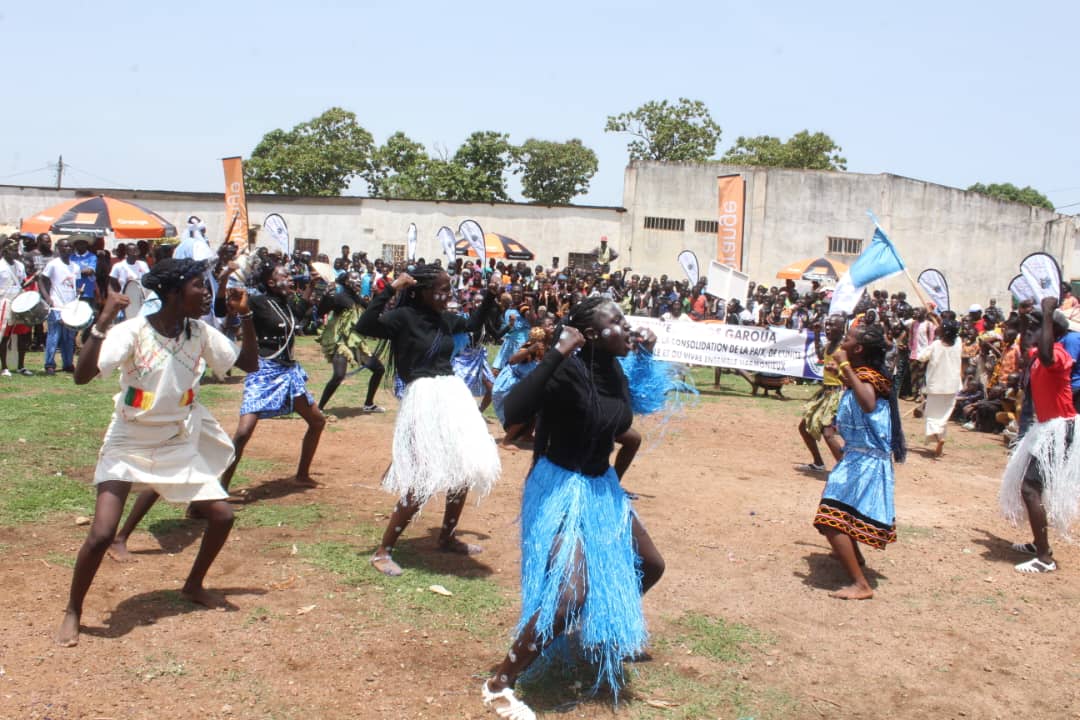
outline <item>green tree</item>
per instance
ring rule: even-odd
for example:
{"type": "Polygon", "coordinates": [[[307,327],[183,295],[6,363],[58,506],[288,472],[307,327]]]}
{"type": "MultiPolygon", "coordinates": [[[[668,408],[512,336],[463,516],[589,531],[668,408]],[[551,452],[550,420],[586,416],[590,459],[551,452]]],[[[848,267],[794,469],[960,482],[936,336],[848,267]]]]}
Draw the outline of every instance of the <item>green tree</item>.
{"type": "Polygon", "coordinates": [[[334,106],[312,120],[297,125],[290,131],[276,129],[266,134],[245,162],[246,187],[251,191],[295,195],[335,196],[345,190],[353,179],[366,170],[373,147],[373,137],[358,123],[354,113],[334,106]]]}
{"type": "Polygon", "coordinates": [[[594,151],[587,147],[578,138],[564,142],[545,141],[531,138],[514,150],[515,168],[513,173],[522,175],[522,193],[525,198],[541,204],[568,204],[574,197],[587,191],[591,179],[598,169],[598,160],[594,151]]]}
{"type": "Polygon", "coordinates": [[[1019,188],[1012,183],[990,184],[977,183],[967,188],[967,190],[1004,200],[1018,202],[1054,211],[1054,206],[1046,196],[1030,186],[1019,188]]]}
{"type": "Polygon", "coordinates": [[[627,133],[634,138],[628,145],[631,160],[641,159],[663,161],[703,162],[712,158],[721,135],[721,128],[712,118],[706,106],[700,101],[680,98],[677,104],[669,104],[667,100],[647,102],[635,110],[607,118],[605,132],[627,133]]]}
{"type": "Polygon", "coordinates": [[[751,137],[738,137],[734,145],[724,155],[721,161],[731,164],[826,170],[846,170],[846,159],[840,155],[842,148],[829,136],[822,132],[811,133],[805,130],[797,133],[785,142],[776,137],[766,135],[751,137]]]}
{"type": "Polygon", "coordinates": [[[385,143],[373,152],[368,168],[364,171],[363,176],[368,185],[369,194],[373,197],[381,197],[407,199],[423,199],[429,195],[428,179],[430,159],[423,145],[407,137],[404,133],[399,131],[390,136],[385,143]]]}
{"type": "Polygon", "coordinates": [[[509,135],[492,131],[478,131],[471,134],[456,152],[450,162],[465,171],[463,176],[452,171],[446,174],[451,185],[437,189],[448,193],[447,199],[477,202],[505,202],[510,200],[506,188],[505,174],[511,163],[513,146],[509,143],[509,135]],[[463,186],[454,185],[463,181],[463,186]]]}

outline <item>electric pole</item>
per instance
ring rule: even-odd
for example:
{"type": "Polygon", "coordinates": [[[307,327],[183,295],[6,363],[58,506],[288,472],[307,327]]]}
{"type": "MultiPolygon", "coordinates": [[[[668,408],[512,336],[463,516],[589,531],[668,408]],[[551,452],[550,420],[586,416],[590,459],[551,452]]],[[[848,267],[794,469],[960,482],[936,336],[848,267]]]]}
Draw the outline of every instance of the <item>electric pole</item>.
{"type": "Polygon", "coordinates": [[[61,189],[64,166],[62,155],[60,155],[58,159],[56,181],[56,189],[59,190],[61,189]]]}

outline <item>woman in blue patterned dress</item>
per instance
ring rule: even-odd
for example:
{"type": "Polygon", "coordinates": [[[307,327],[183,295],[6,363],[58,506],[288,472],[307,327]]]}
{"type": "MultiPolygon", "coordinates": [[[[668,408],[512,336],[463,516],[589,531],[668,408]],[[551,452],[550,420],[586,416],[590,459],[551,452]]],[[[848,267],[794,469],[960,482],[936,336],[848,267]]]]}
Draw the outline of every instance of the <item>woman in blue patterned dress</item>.
{"type": "Polygon", "coordinates": [[[833,357],[846,387],[837,412],[836,426],[844,442],[843,457],[830,474],[814,519],[814,525],[829,541],[834,553],[852,580],[850,585],[831,593],[832,597],[843,599],[871,599],[873,591],[863,572],[865,561],[858,546],[860,542],[882,550],[896,539],[895,527],[893,457],[902,462],[901,445],[894,440],[902,434],[891,381],[884,369],[884,358],[887,347],[883,326],[863,324],[850,329],[833,357]]]}
{"type": "MultiPolygon", "coordinates": [[[[233,438],[235,449],[234,460],[222,477],[222,484],[227,490],[245,448],[259,420],[297,412],[308,426],[302,441],[301,453],[294,482],[307,487],[318,486],[309,473],[326,420],[306,386],[307,374],[293,355],[294,339],[310,311],[313,282],[308,283],[303,295],[296,295],[293,280],[286,266],[270,262],[261,267],[256,280],[264,294],[250,298],[249,306],[252,314],[259,350],[259,370],[246,376],[238,426],[233,438]]],[[[312,281],[319,276],[312,270],[312,281]]]]}

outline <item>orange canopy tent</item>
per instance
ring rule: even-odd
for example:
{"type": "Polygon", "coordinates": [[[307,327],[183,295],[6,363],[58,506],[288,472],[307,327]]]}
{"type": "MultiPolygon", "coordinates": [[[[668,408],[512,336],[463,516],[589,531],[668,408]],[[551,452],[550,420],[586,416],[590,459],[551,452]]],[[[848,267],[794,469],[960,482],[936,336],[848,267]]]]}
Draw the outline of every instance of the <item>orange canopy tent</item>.
{"type": "Polygon", "coordinates": [[[156,213],[132,202],[102,195],[72,199],[49,208],[22,222],[20,229],[22,233],[37,234],[48,232],[62,234],[82,234],[100,237],[111,231],[119,239],[135,239],[173,237],[177,235],[176,228],[156,213]]]}
{"type": "Polygon", "coordinates": [[[836,281],[848,271],[848,265],[822,257],[805,259],[790,264],[778,272],[776,276],[779,279],[822,281],[832,280],[836,281]]]}
{"type": "MultiPolygon", "coordinates": [[[[494,233],[484,233],[486,257],[513,260],[521,260],[526,261],[534,259],[535,254],[519,242],[506,236],[494,233]]],[[[467,240],[461,239],[456,242],[455,249],[457,255],[478,257],[467,240]]]]}

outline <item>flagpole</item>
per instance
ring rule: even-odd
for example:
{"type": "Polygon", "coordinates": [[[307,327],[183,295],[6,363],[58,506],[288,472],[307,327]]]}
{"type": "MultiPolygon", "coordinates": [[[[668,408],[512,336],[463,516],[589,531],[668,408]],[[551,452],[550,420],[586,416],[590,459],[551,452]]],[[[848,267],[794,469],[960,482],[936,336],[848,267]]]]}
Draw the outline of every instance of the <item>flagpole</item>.
{"type": "MultiPolygon", "coordinates": [[[[925,294],[922,288],[912,276],[907,267],[905,265],[904,273],[925,307],[929,308],[932,302],[925,294]]],[[[935,306],[936,310],[940,311],[940,309],[935,306]]]]}

